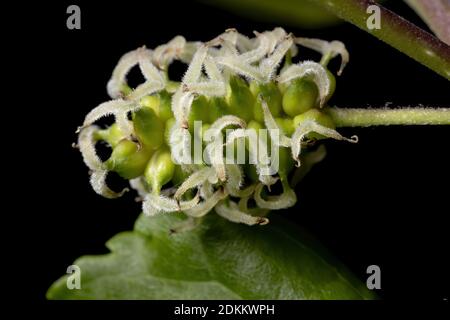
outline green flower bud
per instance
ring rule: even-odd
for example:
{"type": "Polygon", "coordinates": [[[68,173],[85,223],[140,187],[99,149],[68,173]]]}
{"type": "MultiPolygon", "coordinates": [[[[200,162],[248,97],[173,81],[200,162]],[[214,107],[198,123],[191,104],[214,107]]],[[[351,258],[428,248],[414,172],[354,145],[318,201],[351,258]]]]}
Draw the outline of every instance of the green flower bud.
{"type": "Polygon", "coordinates": [[[158,114],[160,99],[159,100],[159,95],[155,94],[156,95],[151,95],[145,96],[140,99],[140,104],[142,107],[146,107],[154,110],[156,114],[158,114]]]}
{"type": "Polygon", "coordinates": [[[187,172],[183,171],[181,166],[179,165],[175,165],[174,172],[172,180],[173,184],[177,186],[182,184],[189,176],[189,175],[187,172]]]}
{"type": "Polygon", "coordinates": [[[159,193],[162,186],[172,180],[175,170],[175,165],[171,158],[171,154],[169,148],[165,147],[156,151],[152,156],[145,169],[144,176],[146,181],[151,188],[152,192],[159,193]]]}
{"type": "Polygon", "coordinates": [[[179,88],[180,84],[180,82],[169,80],[168,80],[166,84],[166,91],[173,94],[179,88]]]}
{"type": "MultiPolygon", "coordinates": [[[[270,82],[265,84],[255,84],[253,81],[250,86],[256,98],[260,93],[263,99],[265,100],[268,106],[270,111],[274,117],[280,115],[282,108],[282,96],[280,90],[274,82],[270,82]]],[[[264,122],[264,116],[260,101],[257,99],[253,110],[254,114],[254,119],[260,122],[264,122]]]]}
{"type": "Polygon", "coordinates": [[[124,138],[124,134],[116,123],[115,123],[106,129],[95,131],[95,137],[97,140],[101,140],[105,141],[113,148],[124,138]]]}
{"type": "Polygon", "coordinates": [[[262,124],[254,120],[251,120],[247,125],[247,129],[254,129],[257,133],[258,131],[259,130],[264,128],[264,126],[262,124]]]}
{"type": "Polygon", "coordinates": [[[294,133],[295,129],[294,124],[292,119],[288,118],[275,118],[276,123],[285,135],[290,136],[294,133]]]}
{"type": "Polygon", "coordinates": [[[211,127],[211,125],[207,123],[203,123],[205,124],[202,124],[202,142],[206,131],[211,127]]]}
{"type": "Polygon", "coordinates": [[[230,84],[229,91],[227,97],[227,101],[230,113],[231,113],[243,119],[247,122],[253,118],[253,107],[255,102],[255,98],[248,86],[245,80],[241,79],[239,76],[230,76],[229,86],[230,84]]]}
{"type": "Polygon", "coordinates": [[[205,122],[205,123],[209,121],[209,117],[208,113],[209,113],[210,104],[208,100],[205,96],[199,96],[194,99],[194,100],[191,106],[191,108],[188,120],[189,131],[193,134],[194,125],[194,121],[200,121],[205,122]]]}
{"type": "Polygon", "coordinates": [[[251,81],[249,84],[249,88],[252,93],[255,96],[253,97],[257,97],[257,95],[258,95],[260,91],[259,90],[259,86],[258,82],[254,81],[251,81]]]}
{"type": "Polygon", "coordinates": [[[294,81],[290,84],[283,96],[282,103],[283,109],[285,113],[291,117],[295,117],[297,115],[305,112],[315,107],[319,94],[318,88],[315,83],[310,80],[303,78],[294,81]]]}
{"type": "Polygon", "coordinates": [[[285,82],[281,83],[278,83],[278,88],[281,94],[284,95],[287,90],[289,86],[289,82],[285,82]]]}
{"type": "Polygon", "coordinates": [[[109,159],[105,163],[108,170],[116,172],[122,177],[126,179],[132,179],[142,175],[144,171],[148,161],[151,155],[151,150],[145,146],[139,149],[137,144],[129,140],[121,140],[116,146],[113,151],[109,159]]]}
{"type": "Polygon", "coordinates": [[[173,117],[172,106],[172,99],[171,94],[166,91],[162,91],[160,94],[159,116],[161,120],[166,121],[170,118],[173,117]]]}
{"type": "MultiPolygon", "coordinates": [[[[322,112],[317,109],[312,109],[310,110],[297,116],[293,119],[294,126],[296,127],[304,121],[307,120],[313,120],[320,124],[321,125],[335,130],[335,126],[330,116],[322,112]]],[[[317,133],[313,132],[314,133],[310,133],[306,136],[310,139],[315,139],[319,140],[325,138],[325,137],[317,133]]]]}
{"type": "Polygon", "coordinates": [[[175,123],[176,122],[175,118],[171,118],[167,120],[165,124],[164,137],[165,141],[167,145],[170,145],[170,133],[171,129],[175,123]]]}
{"type": "Polygon", "coordinates": [[[214,121],[223,116],[230,113],[229,112],[228,107],[226,102],[224,98],[220,97],[213,97],[210,99],[210,103],[208,111],[209,115],[208,122],[210,123],[214,123],[214,121]]]}
{"type": "Polygon", "coordinates": [[[144,107],[133,113],[133,119],[134,129],[137,136],[140,142],[152,151],[160,147],[164,141],[164,124],[162,120],[158,117],[153,109],[144,107]]]}
{"type": "Polygon", "coordinates": [[[171,95],[167,91],[163,91],[158,94],[147,96],[141,98],[140,103],[143,107],[147,107],[154,110],[157,116],[164,122],[170,118],[174,116],[171,109],[171,95]]]}

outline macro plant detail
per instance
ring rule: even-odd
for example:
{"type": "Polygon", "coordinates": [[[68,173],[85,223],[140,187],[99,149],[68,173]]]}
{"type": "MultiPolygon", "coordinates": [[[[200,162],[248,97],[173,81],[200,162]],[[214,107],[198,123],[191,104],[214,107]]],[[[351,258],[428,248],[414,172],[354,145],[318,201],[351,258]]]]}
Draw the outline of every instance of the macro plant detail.
{"type": "Polygon", "coordinates": [[[267,212],[293,206],[297,200],[294,189],[300,178],[325,155],[325,147],[316,143],[328,138],[354,143],[358,141],[356,136],[346,138],[336,131],[336,127],[402,124],[450,124],[450,110],[419,108],[393,109],[341,109],[330,106],[329,102],[336,88],[336,76],[326,67],[331,59],[340,57],[341,63],[337,76],[341,74],[349,60],[349,54],[342,42],[296,37],[280,28],[271,31],[255,32],[255,38],[249,38],[232,28],[208,42],[189,42],[179,36],[153,50],[142,47],[125,54],[119,61],[106,88],[112,100],[102,103],[87,114],[79,132],[77,145],[90,172],[90,182],[95,192],[107,198],[120,197],[127,189],[116,192],[107,187],[106,178],[109,171],[113,171],[129,181],[130,187],[138,192],[144,214],[152,216],[162,213],[183,212],[189,218],[181,224],[173,227],[172,231],[187,230],[197,225],[199,220],[212,210],[229,221],[251,225],[263,225],[268,223],[267,212]],[[170,80],[168,74],[170,65],[176,59],[188,65],[181,81],[170,80]],[[135,65],[139,68],[146,81],[133,89],[127,84],[127,74],[135,65]],[[104,163],[97,154],[95,145],[100,142],[106,143],[113,149],[110,156],[104,163]],[[301,60],[302,50],[314,50],[322,57],[319,62],[301,60]],[[114,115],[115,123],[104,130],[95,124],[96,120],[109,115],[114,115]],[[244,161],[224,151],[244,149],[244,161]],[[277,170],[271,170],[270,161],[277,158],[277,170]],[[200,147],[202,157],[194,153],[200,147]],[[268,139],[263,136],[267,131],[268,139]]]}
{"type": "MultiPolygon", "coordinates": [[[[447,267],[441,257],[446,241],[445,219],[446,191],[440,182],[448,180],[446,149],[450,119],[448,84],[450,66],[449,27],[450,12],[443,0],[244,0],[210,1],[194,0],[176,4],[166,2],[119,5],[91,2],[75,5],[48,6],[62,30],[51,25],[50,36],[42,47],[47,61],[43,66],[52,88],[53,101],[64,102],[64,120],[55,112],[33,107],[44,122],[33,120],[39,127],[36,132],[48,129],[53,141],[31,145],[46,156],[36,158],[41,183],[30,204],[42,204],[45,215],[32,215],[47,231],[26,220],[38,239],[49,236],[33,254],[44,263],[38,273],[49,300],[69,299],[136,299],[221,300],[236,299],[353,300],[427,297],[440,300],[448,296],[444,278],[447,267]],[[103,81],[107,91],[98,88],[103,81]]],[[[169,307],[168,313],[181,315],[169,307]]]]}

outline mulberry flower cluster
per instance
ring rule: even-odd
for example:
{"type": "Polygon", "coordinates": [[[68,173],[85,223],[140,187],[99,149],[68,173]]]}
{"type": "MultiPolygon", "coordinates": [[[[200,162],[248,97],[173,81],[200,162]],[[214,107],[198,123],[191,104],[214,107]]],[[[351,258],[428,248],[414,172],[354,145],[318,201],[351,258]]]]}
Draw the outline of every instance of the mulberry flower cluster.
{"type": "Polygon", "coordinates": [[[346,138],[337,132],[331,118],[327,115],[326,106],[335,89],[335,77],[327,68],[328,61],[337,56],[341,57],[340,75],[349,60],[349,54],[341,42],[296,37],[279,28],[261,33],[255,32],[255,38],[249,38],[232,29],[207,42],[188,42],[180,35],[153,50],[142,47],[125,54],[118,62],[107,85],[107,91],[112,100],[102,103],[87,114],[79,132],[78,147],[90,172],[90,182],[95,192],[107,198],[120,197],[127,189],[116,193],[105,184],[108,172],[113,171],[129,181],[131,187],[139,193],[144,214],[151,216],[161,213],[183,211],[188,217],[188,223],[192,224],[211,211],[231,221],[251,225],[268,224],[267,211],[292,207],[297,200],[293,187],[297,178],[315,162],[324,156],[324,148],[309,148],[314,141],[326,138],[356,142],[356,137],[346,138]],[[297,56],[302,46],[321,53],[321,62],[308,61],[292,62],[292,58],[297,56]],[[180,82],[169,79],[168,73],[171,63],[176,60],[186,63],[187,69],[180,82]],[[135,66],[139,67],[146,81],[132,89],[127,83],[127,74],[135,66]],[[103,162],[96,152],[96,143],[104,141],[113,149],[109,159],[103,162]],[[239,143],[244,149],[244,161],[223,155],[227,149],[236,149],[239,143]],[[106,129],[95,124],[101,117],[114,115],[115,122],[106,129]],[[278,161],[277,170],[271,170],[270,163],[276,152],[278,161]],[[191,148],[195,145],[200,146],[202,157],[198,158],[191,148]],[[273,185],[280,181],[280,190],[273,194],[273,185]],[[268,133],[268,139],[264,140],[263,129],[268,133]]]}

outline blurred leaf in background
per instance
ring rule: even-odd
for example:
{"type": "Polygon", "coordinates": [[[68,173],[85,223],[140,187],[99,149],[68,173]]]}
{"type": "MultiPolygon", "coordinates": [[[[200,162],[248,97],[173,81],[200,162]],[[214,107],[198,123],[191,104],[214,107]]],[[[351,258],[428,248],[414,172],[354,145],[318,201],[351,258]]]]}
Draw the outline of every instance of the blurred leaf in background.
{"type": "Polygon", "coordinates": [[[441,40],[450,45],[450,0],[404,0],[427,24],[430,28],[441,40]]]}
{"type": "Polygon", "coordinates": [[[319,5],[307,0],[207,0],[200,0],[206,4],[213,4],[231,11],[237,14],[260,21],[260,20],[298,27],[311,29],[327,27],[335,25],[342,21],[334,15],[319,5]]]}

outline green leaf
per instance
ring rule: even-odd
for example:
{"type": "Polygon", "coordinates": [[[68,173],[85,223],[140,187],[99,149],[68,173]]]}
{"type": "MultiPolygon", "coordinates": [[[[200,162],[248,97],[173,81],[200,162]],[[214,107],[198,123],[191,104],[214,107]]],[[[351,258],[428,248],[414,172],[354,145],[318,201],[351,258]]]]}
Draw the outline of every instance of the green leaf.
{"type": "Polygon", "coordinates": [[[275,214],[271,216],[271,222],[268,226],[252,227],[231,223],[213,214],[209,214],[194,230],[170,235],[169,230],[185,220],[181,214],[169,214],[151,218],[142,216],[137,220],[134,231],[120,233],[106,243],[111,253],[99,256],[85,256],[75,262],[81,269],[81,289],[68,290],[66,285],[67,275],[56,281],[47,292],[47,299],[372,299],[374,295],[340,265],[328,257],[303,231],[292,226],[275,214]]]}

